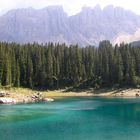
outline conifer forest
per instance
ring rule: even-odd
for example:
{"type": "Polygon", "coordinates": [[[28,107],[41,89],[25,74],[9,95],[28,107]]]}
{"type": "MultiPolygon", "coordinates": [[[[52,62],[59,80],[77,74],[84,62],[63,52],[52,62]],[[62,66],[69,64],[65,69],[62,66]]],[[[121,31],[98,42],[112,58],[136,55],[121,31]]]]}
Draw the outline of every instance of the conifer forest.
{"type": "Polygon", "coordinates": [[[90,87],[94,88],[109,87],[118,86],[116,87],[132,86],[136,86],[140,85],[140,46],[133,47],[129,44],[123,44],[113,46],[108,40],[100,42],[98,47],[88,46],[89,47],[82,48],[77,45],[71,45],[67,46],[66,44],[56,44],[50,43],[41,45],[37,43],[20,45],[21,44],[1,42],[0,45],[0,85],[5,86],[17,87],[42,88],[56,89],[60,88],[71,87],[87,88],[90,87]]]}

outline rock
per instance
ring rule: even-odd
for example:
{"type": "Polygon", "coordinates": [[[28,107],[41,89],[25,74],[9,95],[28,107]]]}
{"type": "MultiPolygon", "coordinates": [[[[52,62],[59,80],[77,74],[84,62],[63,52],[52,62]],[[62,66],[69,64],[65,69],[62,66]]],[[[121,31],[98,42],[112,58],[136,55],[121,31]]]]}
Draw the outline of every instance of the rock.
{"type": "Polygon", "coordinates": [[[32,98],[33,99],[38,99],[38,96],[37,95],[33,95],[32,98]]]}
{"type": "Polygon", "coordinates": [[[38,91],[37,95],[40,96],[43,94],[39,92],[38,91]]]}
{"type": "Polygon", "coordinates": [[[139,94],[135,94],[137,98],[138,96],[139,98],[139,94]]]}
{"type": "Polygon", "coordinates": [[[10,93],[6,93],[6,96],[10,96],[10,93]]]}
{"type": "Polygon", "coordinates": [[[12,98],[0,98],[0,104],[15,104],[16,102],[16,100],[12,98]]]}
{"type": "Polygon", "coordinates": [[[44,101],[47,102],[53,102],[55,100],[52,98],[45,98],[44,101]]]}
{"type": "Polygon", "coordinates": [[[7,94],[5,91],[0,91],[0,97],[5,97],[7,94]]]}
{"type": "Polygon", "coordinates": [[[5,97],[7,95],[4,93],[0,93],[0,97],[5,97]]]}
{"type": "Polygon", "coordinates": [[[30,98],[26,98],[22,100],[22,103],[28,103],[35,102],[35,100],[30,98]]]}
{"type": "Polygon", "coordinates": [[[33,96],[37,99],[40,98],[36,95],[33,96]]]}
{"type": "Polygon", "coordinates": [[[38,101],[42,101],[42,93],[38,93],[40,92],[37,93],[32,96],[31,97],[31,98],[33,102],[38,101]]]}

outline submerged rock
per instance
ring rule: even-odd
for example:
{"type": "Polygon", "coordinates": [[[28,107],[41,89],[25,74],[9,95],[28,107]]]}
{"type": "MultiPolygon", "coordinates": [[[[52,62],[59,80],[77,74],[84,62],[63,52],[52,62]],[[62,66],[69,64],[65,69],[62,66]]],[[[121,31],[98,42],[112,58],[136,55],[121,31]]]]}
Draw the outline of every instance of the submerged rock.
{"type": "Polygon", "coordinates": [[[15,104],[16,102],[16,100],[12,98],[0,98],[0,104],[15,104]]]}

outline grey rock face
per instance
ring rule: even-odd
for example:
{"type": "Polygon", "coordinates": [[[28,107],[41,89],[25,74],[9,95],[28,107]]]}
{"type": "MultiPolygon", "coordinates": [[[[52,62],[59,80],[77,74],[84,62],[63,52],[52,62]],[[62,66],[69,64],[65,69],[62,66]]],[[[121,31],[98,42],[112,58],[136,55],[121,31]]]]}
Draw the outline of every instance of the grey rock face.
{"type": "Polygon", "coordinates": [[[120,33],[124,32],[127,33],[134,33],[140,26],[140,16],[137,15],[130,11],[124,10],[123,8],[110,6],[105,7],[102,11],[99,5],[93,8],[84,7],[81,12],[73,16],[69,16],[66,14],[61,6],[50,6],[43,9],[37,10],[32,8],[12,10],[0,17],[0,41],[16,42],[20,43],[37,42],[41,43],[52,42],[57,42],[71,44],[78,44],[82,46],[89,45],[97,45],[101,39],[102,40],[107,39],[112,40],[120,33]]]}

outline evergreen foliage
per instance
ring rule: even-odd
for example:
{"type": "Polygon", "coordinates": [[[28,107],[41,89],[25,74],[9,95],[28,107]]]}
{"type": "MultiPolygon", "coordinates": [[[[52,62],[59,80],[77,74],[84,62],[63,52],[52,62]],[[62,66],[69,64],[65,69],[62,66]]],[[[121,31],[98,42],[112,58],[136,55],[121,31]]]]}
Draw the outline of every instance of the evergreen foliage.
{"type": "Polygon", "coordinates": [[[1,42],[0,45],[0,85],[6,86],[8,85],[17,87],[21,86],[33,88],[34,87],[47,88],[51,88],[55,89],[59,88],[63,88],[67,86],[73,86],[81,88],[90,87],[98,88],[101,87],[109,87],[117,85],[122,87],[123,86],[135,86],[140,85],[140,47],[132,47],[128,44],[123,44],[114,46],[108,41],[101,41],[98,48],[89,46],[90,47],[81,48],[76,45],[65,46],[67,44],[57,44],[49,43],[44,45],[36,44],[38,43],[21,45],[15,43],[11,43],[1,42]]]}

